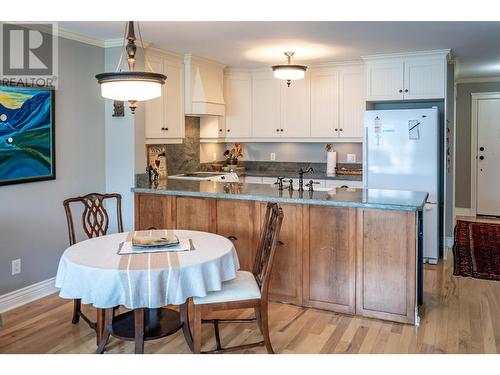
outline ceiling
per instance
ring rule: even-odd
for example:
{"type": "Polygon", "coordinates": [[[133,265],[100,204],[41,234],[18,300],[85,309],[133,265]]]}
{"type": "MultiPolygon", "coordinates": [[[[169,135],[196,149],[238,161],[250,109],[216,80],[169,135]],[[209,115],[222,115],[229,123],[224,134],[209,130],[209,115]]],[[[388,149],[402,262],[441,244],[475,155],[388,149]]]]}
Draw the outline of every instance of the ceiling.
{"type": "MultiPolygon", "coordinates": [[[[358,60],[362,55],[451,48],[453,55],[458,61],[458,77],[463,78],[500,76],[500,22],[294,22],[148,22],[140,22],[143,39],[160,48],[181,54],[189,53],[221,62],[230,66],[242,68],[254,68],[268,66],[285,60],[282,53],[289,50],[296,52],[295,62],[309,64],[336,61],[358,60]]],[[[124,22],[59,22],[59,26],[64,29],[102,40],[123,38],[124,22]]]]}

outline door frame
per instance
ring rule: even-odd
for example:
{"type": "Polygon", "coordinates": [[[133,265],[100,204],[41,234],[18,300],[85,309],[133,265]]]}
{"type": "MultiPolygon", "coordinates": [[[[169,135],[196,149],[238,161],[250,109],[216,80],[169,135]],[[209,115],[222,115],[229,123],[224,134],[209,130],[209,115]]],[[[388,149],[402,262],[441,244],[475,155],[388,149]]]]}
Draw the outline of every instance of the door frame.
{"type": "Polygon", "coordinates": [[[477,148],[478,126],[478,100],[500,99],[500,92],[481,92],[479,93],[471,93],[472,100],[471,113],[471,165],[471,177],[470,181],[471,193],[470,197],[471,201],[471,216],[477,216],[477,148]]]}

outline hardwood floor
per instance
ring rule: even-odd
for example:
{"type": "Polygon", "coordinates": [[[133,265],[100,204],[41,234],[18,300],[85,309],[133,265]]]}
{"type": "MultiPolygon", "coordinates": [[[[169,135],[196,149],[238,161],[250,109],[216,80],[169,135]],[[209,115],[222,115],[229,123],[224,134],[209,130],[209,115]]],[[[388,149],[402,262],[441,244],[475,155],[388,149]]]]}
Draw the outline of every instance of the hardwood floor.
{"type": "MultiPolygon", "coordinates": [[[[276,353],[500,353],[500,282],[460,278],[452,276],[452,255],[449,254],[448,260],[436,266],[425,265],[425,312],[419,327],[333,313],[321,310],[301,308],[290,305],[274,303],[270,304],[270,335],[276,353]]],[[[3,314],[4,328],[0,333],[0,353],[93,353],[95,349],[95,337],[93,331],[83,322],[77,325],[71,325],[72,302],[61,299],[55,294],[3,314]]],[[[261,340],[260,332],[254,324],[233,325],[221,325],[221,339],[224,345],[235,345],[261,340]]],[[[145,353],[190,353],[181,331],[172,336],[145,344],[145,353]]],[[[108,348],[109,353],[134,353],[133,343],[111,338],[108,348]]],[[[203,325],[203,350],[210,350],[215,344],[212,326],[203,325]]],[[[221,314],[227,318],[251,317],[252,311],[233,311],[221,314]]],[[[265,353],[265,348],[255,348],[242,353],[265,353]]]]}

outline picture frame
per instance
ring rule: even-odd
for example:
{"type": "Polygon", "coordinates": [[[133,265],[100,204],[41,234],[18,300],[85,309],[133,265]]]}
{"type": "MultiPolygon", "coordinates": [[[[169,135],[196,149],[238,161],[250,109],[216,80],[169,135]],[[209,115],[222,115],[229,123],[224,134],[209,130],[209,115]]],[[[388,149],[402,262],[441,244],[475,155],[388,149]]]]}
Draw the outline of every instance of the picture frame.
{"type": "Polygon", "coordinates": [[[166,149],[166,145],[162,144],[148,144],[146,146],[147,166],[151,166],[157,169],[159,174],[159,178],[167,178],[167,168],[166,149]]]}
{"type": "Polygon", "coordinates": [[[56,179],[55,136],[55,93],[52,87],[0,86],[0,186],[7,185],[52,180],[56,179]]]}

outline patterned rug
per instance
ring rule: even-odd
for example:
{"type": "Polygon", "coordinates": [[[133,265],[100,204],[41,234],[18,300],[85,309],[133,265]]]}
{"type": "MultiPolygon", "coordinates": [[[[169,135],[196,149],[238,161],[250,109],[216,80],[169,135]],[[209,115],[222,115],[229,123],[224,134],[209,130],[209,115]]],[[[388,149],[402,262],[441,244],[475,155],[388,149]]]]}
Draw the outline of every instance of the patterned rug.
{"type": "Polygon", "coordinates": [[[454,259],[454,275],[482,279],[496,280],[500,281],[500,224],[472,222],[458,220],[455,227],[453,251],[454,259]]]}

